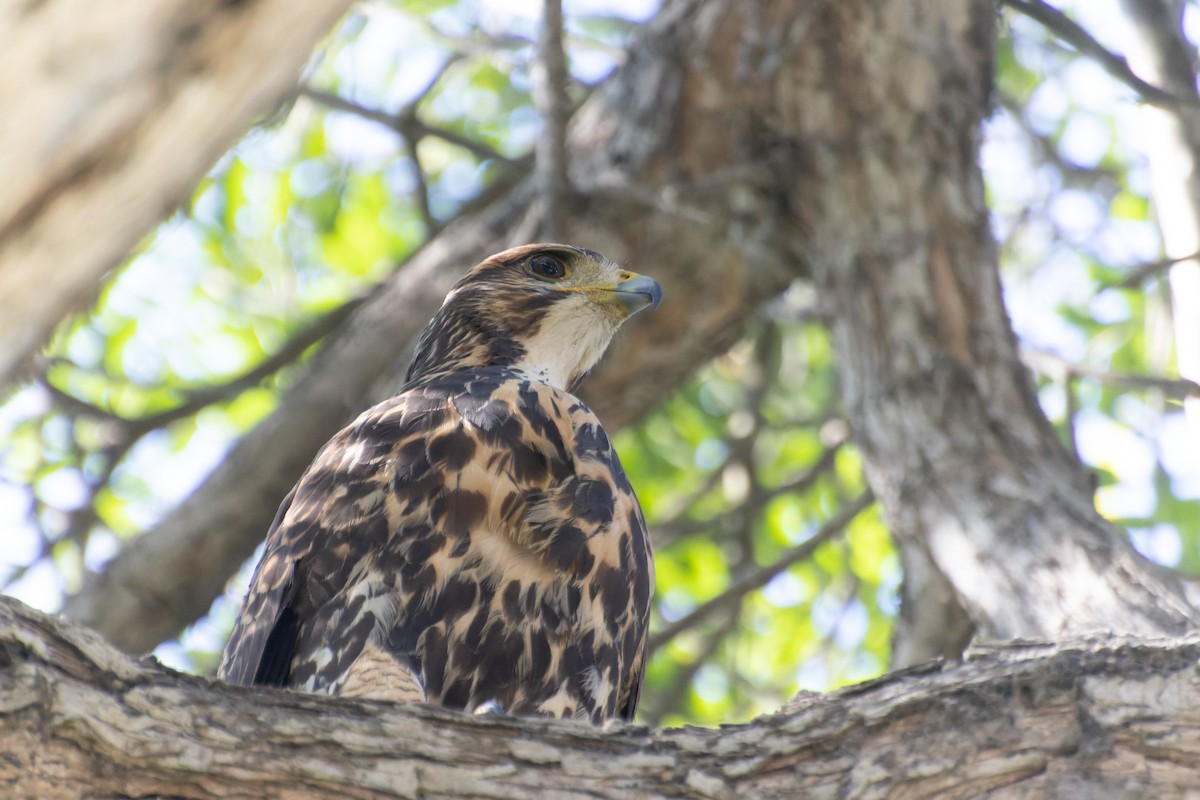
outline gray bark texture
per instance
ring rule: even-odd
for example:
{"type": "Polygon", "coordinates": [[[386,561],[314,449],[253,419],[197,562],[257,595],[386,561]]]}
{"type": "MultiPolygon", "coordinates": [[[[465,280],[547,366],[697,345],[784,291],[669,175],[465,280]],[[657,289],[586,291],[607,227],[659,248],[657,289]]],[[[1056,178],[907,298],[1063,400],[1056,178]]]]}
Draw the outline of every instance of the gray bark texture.
{"type": "MultiPolygon", "coordinates": [[[[1088,474],[1059,441],[1039,408],[1005,313],[978,160],[982,119],[989,107],[996,9],[989,3],[929,0],[921,2],[841,3],[822,7],[821,41],[807,40],[774,85],[822,86],[831,103],[782,106],[777,124],[795,137],[797,155],[791,205],[816,285],[829,311],[846,412],[892,534],[906,554],[905,566],[923,562],[947,581],[970,620],[987,636],[1048,638],[1100,631],[1178,635],[1195,629],[1199,618],[1176,579],[1137,556],[1124,534],[1095,512],[1088,474]]],[[[905,590],[903,624],[962,637],[962,621],[944,602],[916,603],[929,589],[913,581],[905,590]]]]}
{"type": "Polygon", "coordinates": [[[494,798],[568,800],[685,798],[721,800],[740,798],[1046,798],[1090,800],[1193,797],[1200,782],[1200,683],[1196,676],[1200,641],[1079,640],[1054,644],[1018,643],[975,654],[956,667],[930,664],[822,697],[801,696],[779,712],[743,725],[658,731],[623,724],[601,729],[581,723],[466,715],[430,707],[352,701],[274,690],[247,690],[173,672],[148,659],[131,660],[92,632],[0,597],[0,794],[13,800],[147,797],[196,798],[494,798]]]}
{"type": "Polygon", "coordinates": [[[317,41],[350,6],[350,0],[317,0],[298,4],[283,0],[155,0],[115,0],[98,5],[65,0],[17,1],[0,5],[0,104],[6,121],[0,131],[0,301],[0,387],[10,383],[68,311],[81,309],[98,294],[102,276],[122,261],[151,228],[190,197],[199,179],[257,118],[267,113],[291,92],[317,41]]]}

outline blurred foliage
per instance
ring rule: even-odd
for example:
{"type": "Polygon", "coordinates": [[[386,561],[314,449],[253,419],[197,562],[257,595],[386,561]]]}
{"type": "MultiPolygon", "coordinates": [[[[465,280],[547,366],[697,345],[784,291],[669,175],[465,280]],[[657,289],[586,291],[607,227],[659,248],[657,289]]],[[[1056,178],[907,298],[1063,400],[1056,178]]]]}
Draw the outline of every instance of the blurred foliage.
{"type": "MultiPolygon", "coordinates": [[[[1037,373],[1043,409],[1097,477],[1097,504],[1102,513],[1130,531],[1134,545],[1152,560],[1195,574],[1200,551],[1200,475],[1191,452],[1200,440],[1200,425],[1184,418],[1182,399],[1189,388],[1177,379],[1166,261],[1153,202],[1144,113],[1133,92],[1033,20],[1009,12],[999,44],[997,78],[999,111],[989,123],[983,161],[1004,270],[1006,296],[1018,335],[1037,373]],[[1018,172],[1007,166],[1023,158],[1029,165],[1018,172]]],[[[1113,53],[1129,46],[1128,27],[1115,2],[1059,4],[1113,53]]],[[[1184,30],[1194,33],[1200,23],[1200,5],[1184,5],[1184,30]]]]}
{"type": "MultiPolygon", "coordinates": [[[[296,100],[227,153],[197,190],[190,207],[163,225],[108,283],[94,307],[61,326],[30,384],[17,389],[0,404],[0,521],[6,543],[0,578],[6,590],[49,610],[134,535],[171,510],[222,457],[233,440],[264,418],[332,323],[483,190],[527,163],[539,127],[528,89],[536,21],[499,3],[464,0],[379,0],[361,6],[327,41],[296,100]]],[[[825,330],[806,287],[796,287],[765,311],[740,342],[616,442],[656,535],[658,582],[654,611],[654,654],[643,693],[642,718],[657,724],[732,722],[777,708],[799,688],[823,690],[870,677],[886,669],[901,570],[876,507],[829,525],[865,491],[862,473],[837,405],[836,368],[825,330]]],[[[989,122],[983,157],[1005,269],[1006,293],[1023,346],[1062,368],[1043,370],[1039,393],[1049,416],[1098,475],[1100,509],[1131,530],[1135,544],[1158,561],[1200,574],[1200,478],[1183,449],[1181,407],[1169,390],[1172,356],[1162,270],[1137,269],[1162,257],[1130,93],[1030,20],[1008,13],[999,45],[997,112],[989,122]]],[[[621,49],[651,8],[645,2],[631,20],[597,2],[567,5],[573,100],[578,101],[619,64],[621,49]]],[[[211,671],[249,576],[244,570],[209,615],[157,653],[174,666],[211,671]]]]}

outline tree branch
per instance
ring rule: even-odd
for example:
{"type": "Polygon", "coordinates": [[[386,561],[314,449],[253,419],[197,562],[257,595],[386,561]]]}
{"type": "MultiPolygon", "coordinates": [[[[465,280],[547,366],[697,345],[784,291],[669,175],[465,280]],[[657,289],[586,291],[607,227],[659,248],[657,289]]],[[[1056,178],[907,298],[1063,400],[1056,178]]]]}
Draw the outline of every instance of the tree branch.
{"type": "MultiPolygon", "coordinates": [[[[1181,377],[1200,382],[1200,271],[1200,262],[1191,257],[1200,247],[1200,191],[1197,187],[1197,161],[1200,156],[1200,114],[1194,106],[1173,108],[1170,114],[1143,113],[1143,127],[1151,173],[1155,175],[1151,194],[1166,255],[1181,259],[1170,267],[1168,281],[1175,367],[1181,377]]],[[[1131,26],[1135,44],[1130,53],[1138,71],[1175,93],[1198,102],[1196,48],[1184,28],[1183,5],[1175,0],[1122,0],[1122,8],[1131,26]]],[[[1200,438],[1200,400],[1190,396],[1183,402],[1189,438],[1200,438]]]]}
{"type": "Polygon", "coordinates": [[[420,158],[417,142],[404,136],[404,144],[415,173],[416,188],[415,193],[418,209],[425,227],[426,239],[431,238],[436,234],[440,227],[431,210],[429,187],[420,158]]]}
{"type": "Polygon", "coordinates": [[[574,800],[613,798],[720,800],[813,797],[1184,797],[1200,782],[1200,727],[1190,710],[1200,704],[1195,674],[1200,648],[1197,639],[1158,641],[1110,638],[994,646],[951,669],[933,663],[823,696],[808,694],[782,711],[743,725],[656,731],[632,724],[597,728],[584,723],[468,715],[432,707],[347,700],[276,690],[239,688],[173,672],[150,660],[131,661],[89,631],[0,597],[0,783],[14,800],[77,797],[82,786],[95,796],[209,798],[507,798],[550,797],[574,800]]]}
{"type": "Polygon", "coordinates": [[[1111,75],[1134,90],[1145,103],[1166,107],[1197,106],[1196,99],[1177,95],[1149,83],[1134,73],[1125,57],[1112,52],[1099,42],[1085,29],[1065,14],[1040,0],[1001,0],[1005,4],[1039,22],[1081,53],[1095,60],[1111,75]]]}
{"type": "Polygon", "coordinates": [[[811,557],[819,547],[839,535],[854,518],[875,501],[872,493],[869,489],[844,506],[805,541],[788,550],[778,559],[771,564],[758,567],[734,582],[720,594],[693,609],[678,619],[668,624],[651,635],[648,646],[652,653],[682,631],[701,623],[716,611],[737,603],[748,593],[764,586],[777,575],[792,565],[811,557]]]}
{"type": "MultiPolygon", "coordinates": [[[[152,432],[194,415],[212,404],[228,400],[257,385],[271,375],[299,359],[305,351],[320,341],[340,324],[366,299],[361,295],[320,316],[291,337],[280,349],[237,377],[223,383],[185,390],[182,402],[165,410],[133,418],[91,404],[59,387],[50,376],[51,368],[62,365],[59,359],[37,359],[38,382],[50,396],[52,402],[71,418],[86,417],[108,423],[112,440],[98,452],[104,461],[98,475],[87,478],[87,493],[83,502],[67,513],[68,520],[62,538],[75,542],[82,548],[86,545],[93,526],[100,517],[95,502],[97,497],[109,484],[119,464],[139,441],[152,432]]],[[[29,562],[30,566],[48,554],[48,548],[42,547],[37,559],[29,562]]],[[[50,537],[38,526],[43,542],[60,537],[50,537]]],[[[14,572],[7,584],[24,573],[23,569],[14,572]]],[[[68,364],[69,368],[79,369],[74,364],[68,364]]]]}
{"type": "Polygon", "coordinates": [[[1101,286],[1100,289],[1116,288],[1141,290],[1146,281],[1168,271],[1177,264],[1200,259],[1200,252],[1193,252],[1177,257],[1170,257],[1135,265],[1130,268],[1126,276],[1117,281],[1101,286]]]}
{"type": "Polygon", "coordinates": [[[542,117],[544,129],[537,143],[537,180],[541,209],[542,237],[550,241],[559,241],[563,237],[564,227],[563,216],[570,190],[567,167],[566,134],[568,115],[566,90],[568,75],[562,37],[563,31],[562,0],[543,0],[542,24],[538,47],[538,60],[533,73],[533,96],[535,104],[542,117]]]}
{"type": "MultiPolygon", "coordinates": [[[[669,546],[675,542],[693,535],[716,528],[727,527],[736,520],[759,512],[772,500],[786,494],[804,494],[834,466],[837,453],[845,442],[841,440],[833,443],[824,450],[819,458],[801,474],[778,485],[759,489],[751,494],[740,506],[728,512],[704,519],[675,519],[655,526],[653,531],[655,547],[661,548],[669,546]]],[[[676,514],[706,494],[719,479],[724,465],[711,473],[698,490],[691,495],[676,514]]]]}
{"type": "Polygon", "coordinates": [[[416,115],[415,106],[409,106],[397,113],[392,113],[370,108],[325,91],[306,86],[299,89],[299,94],[335,110],[357,115],[385,126],[409,140],[413,146],[423,138],[429,136],[441,139],[465,150],[482,161],[491,161],[510,166],[520,164],[475,139],[425,123],[416,115]]]}
{"type": "Polygon", "coordinates": [[[1100,163],[1094,166],[1084,166],[1071,160],[1061,152],[1053,136],[1043,134],[1034,127],[1024,113],[1024,109],[1017,100],[1002,92],[997,92],[997,102],[1029,142],[1037,157],[1055,169],[1061,176],[1064,187],[1080,188],[1086,191],[1096,191],[1097,184],[1103,181],[1119,182],[1120,178],[1119,172],[1115,167],[1100,163]]]}
{"type": "Polygon", "coordinates": [[[109,420],[123,427],[134,441],[152,431],[193,415],[215,403],[230,399],[254,386],[300,358],[306,350],[319,342],[353,313],[366,299],[365,295],[350,299],[338,307],[321,315],[292,336],[281,348],[238,376],[223,383],[185,390],[182,402],[168,409],[136,418],[125,417],[86,402],[56,385],[49,377],[49,368],[57,363],[49,359],[41,364],[38,371],[39,382],[50,394],[54,402],[73,415],[109,420]]]}
{"type": "Polygon", "coordinates": [[[1076,378],[1089,378],[1111,385],[1135,389],[1155,389],[1175,398],[1200,397],[1200,384],[1188,379],[1114,372],[1090,366],[1070,362],[1055,354],[1047,351],[1025,348],[1022,353],[1022,359],[1033,370],[1061,383],[1076,378]]]}
{"type": "Polygon", "coordinates": [[[829,312],[832,342],[851,430],[894,540],[927,553],[930,563],[952,586],[960,605],[986,635],[1047,637],[1109,629],[1176,635],[1195,630],[1200,619],[1178,578],[1146,561],[1132,547],[1127,536],[1095,511],[1091,477],[1060,442],[1039,406],[1026,367],[1021,363],[1002,296],[977,157],[979,127],[992,97],[995,18],[986,4],[932,0],[876,0],[906,18],[906,27],[877,15],[868,33],[854,24],[824,35],[840,42],[852,34],[872,43],[870,60],[828,52],[829,63],[811,59],[809,81],[832,80],[868,95],[871,85],[903,87],[896,68],[919,50],[932,77],[920,102],[894,102],[884,92],[880,101],[846,106],[838,126],[806,139],[804,162],[824,164],[792,199],[814,239],[812,274],[829,312]],[[898,186],[887,195],[851,192],[843,173],[824,165],[836,161],[849,170],[885,169],[898,186]],[[887,118],[877,139],[837,137],[836,130],[856,131],[887,118]],[[935,120],[939,135],[914,139],[906,131],[935,120]],[[923,203],[930,180],[949,188],[946,193],[923,203]],[[838,249],[845,241],[856,241],[853,254],[838,249]],[[829,205],[805,202],[819,193],[829,205]],[[911,172],[892,168],[899,162],[913,165],[911,172]]]}
{"type": "Polygon", "coordinates": [[[0,386],[10,384],[65,314],[96,295],[103,275],[123,259],[144,235],[183,200],[219,156],[290,91],[315,44],[351,4],[348,0],[319,0],[297,6],[287,0],[230,4],[176,0],[82,9],[69,0],[49,0],[32,5],[8,5],[0,14],[6,44],[0,51],[0,92],[5,98],[5,116],[21,124],[0,126],[0,294],[7,308],[22,311],[0,315],[0,386]]]}

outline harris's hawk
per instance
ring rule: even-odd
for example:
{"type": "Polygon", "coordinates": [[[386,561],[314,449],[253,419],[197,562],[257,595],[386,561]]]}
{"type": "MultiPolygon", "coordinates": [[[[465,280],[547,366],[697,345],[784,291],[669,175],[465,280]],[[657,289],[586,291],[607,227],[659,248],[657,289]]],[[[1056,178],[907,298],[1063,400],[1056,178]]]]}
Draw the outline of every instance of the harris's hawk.
{"type": "Polygon", "coordinates": [[[365,412],[328,442],[280,507],[217,675],[230,683],[289,687],[318,693],[437,704],[460,709],[587,719],[633,718],[644,668],[653,562],[641,509],[608,437],[596,416],[570,390],[597,362],[620,324],[643,308],[659,305],[662,290],[654,280],[626,271],[594,251],[558,244],[534,244],[506,250],[483,261],[459,281],[423,332],[401,393],[365,412]]]}

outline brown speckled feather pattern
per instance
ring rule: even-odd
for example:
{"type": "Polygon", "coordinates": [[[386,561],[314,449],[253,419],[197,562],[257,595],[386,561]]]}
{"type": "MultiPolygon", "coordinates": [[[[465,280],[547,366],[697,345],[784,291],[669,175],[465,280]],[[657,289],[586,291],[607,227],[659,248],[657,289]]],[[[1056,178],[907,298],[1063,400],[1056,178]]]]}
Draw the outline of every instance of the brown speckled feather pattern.
{"type": "Polygon", "coordinates": [[[633,716],[644,666],[653,565],[642,512],[609,439],[595,415],[568,391],[541,381],[511,364],[459,364],[447,356],[414,378],[402,394],[368,410],[326,444],[280,509],[218,674],[232,683],[287,686],[314,692],[430,702],[455,708],[600,720],[633,716]]]}

